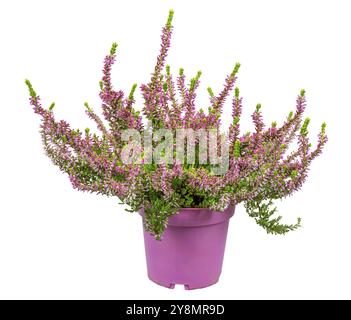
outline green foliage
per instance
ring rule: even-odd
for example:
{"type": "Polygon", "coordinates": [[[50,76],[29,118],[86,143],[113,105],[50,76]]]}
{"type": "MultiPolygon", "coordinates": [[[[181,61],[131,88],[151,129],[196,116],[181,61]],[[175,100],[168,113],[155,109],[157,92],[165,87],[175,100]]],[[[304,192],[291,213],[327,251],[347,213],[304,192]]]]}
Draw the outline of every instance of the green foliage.
{"type": "Polygon", "coordinates": [[[301,226],[301,218],[298,218],[296,224],[283,224],[280,222],[282,218],[281,216],[274,217],[277,211],[277,207],[273,207],[273,203],[272,199],[268,199],[268,202],[258,198],[245,202],[245,207],[249,216],[255,219],[256,223],[265,229],[267,233],[272,234],[284,234],[290,231],[295,230],[301,226]]]}
{"type": "Polygon", "coordinates": [[[163,197],[158,196],[156,192],[151,194],[150,201],[148,206],[144,206],[144,225],[145,229],[154,235],[157,240],[161,240],[162,235],[167,226],[168,218],[176,213],[178,208],[174,202],[163,198],[163,197]]]}
{"type": "Polygon", "coordinates": [[[238,140],[236,140],[234,146],[234,158],[237,159],[240,157],[240,141],[238,140]]]}
{"type": "Polygon", "coordinates": [[[240,121],[240,117],[235,117],[233,120],[233,124],[234,126],[238,124],[240,121]]]}
{"type": "Polygon", "coordinates": [[[298,171],[296,170],[292,170],[291,174],[290,175],[291,178],[294,179],[297,177],[298,173],[298,171]]]}

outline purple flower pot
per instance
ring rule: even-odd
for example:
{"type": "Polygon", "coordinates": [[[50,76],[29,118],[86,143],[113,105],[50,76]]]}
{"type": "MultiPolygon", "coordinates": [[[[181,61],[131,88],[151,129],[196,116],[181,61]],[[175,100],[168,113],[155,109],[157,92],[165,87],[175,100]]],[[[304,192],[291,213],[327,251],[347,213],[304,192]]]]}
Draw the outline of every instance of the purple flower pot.
{"type": "MultiPolygon", "coordinates": [[[[162,286],[169,288],[174,288],[175,284],[182,284],[187,290],[207,287],[218,282],[221,272],[225,248],[229,220],[234,214],[235,207],[230,206],[223,212],[218,212],[207,209],[192,208],[180,209],[178,213],[170,218],[167,229],[165,231],[161,241],[155,240],[154,237],[144,230],[144,237],[147,267],[149,279],[162,286]]],[[[143,209],[140,213],[143,215],[143,209]]]]}

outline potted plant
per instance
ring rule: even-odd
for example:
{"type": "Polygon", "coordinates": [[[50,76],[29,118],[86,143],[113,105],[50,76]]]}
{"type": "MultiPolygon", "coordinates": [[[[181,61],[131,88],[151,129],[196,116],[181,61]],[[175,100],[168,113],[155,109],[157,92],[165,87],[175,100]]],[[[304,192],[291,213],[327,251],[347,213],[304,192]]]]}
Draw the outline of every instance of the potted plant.
{"type": "Polygon", "coordinates": [[[233,216],[236,204],[243,203],[249,215],[269,233],[284,234],[300,227],[300,218],[292,225],[281,223],[281,216],[277,216],[273,201],[289,196],[295,191],[299,190],[306,179],[310,164],[321,152],[327,140],[323,122],[316,147],[312,148],[308,136],[309,118],[303,119],[306,104],[305,91],[301,90],[296,101],[296,110],[288,115],[283,124],[279,126],[274,122],[267,127],[263,122],[260,103],[251,116],[256,130],[240,135],[240,119],[242,111],[242,100],[239,90],[235,85],[240,64],[236,64],[226,79],[222,90],[216,96],[209,87],[209,106],[207,111],[195,107],[196,90],[199,86],[201,71],[187,83],[183,68],[175,77],[165,62],[171,40],[173,11],[171,10],[162,32],[161,47],[150,82],[140,86],[144,101],[142,110],[136,110],[134,95],[137,85],[133,85],[128,96],[123,91],[113,89],[111,81],[111,69],[115,60],[117,44],[113,44],[104,61],[103,76],[100,82],[100,95],[104,120],[85,102],[86,114],[96,123],[100,133],[92,133],[89,128],[82,131],[73,128],[64,120],[57,121],[53,112],[54,104],[45,109],[30,82],[26,80],[34,112],[41,117],[41,136],[46,153],[53,163],[66,173],[75,189],[117,197],[133,211],[139,212],[143,219],[146,255],[149,278],[159,284],[170,288],[177,284],[184,284],[186,289],[206,287],[217,282],[221,271],[229,219],[233,216]],[[222,109],[225,101],[232,91],[232,120],[227,134],[220,131],[222,109]],[[289,149],[293,141],[297,143],[295,150],[289,149]]]}

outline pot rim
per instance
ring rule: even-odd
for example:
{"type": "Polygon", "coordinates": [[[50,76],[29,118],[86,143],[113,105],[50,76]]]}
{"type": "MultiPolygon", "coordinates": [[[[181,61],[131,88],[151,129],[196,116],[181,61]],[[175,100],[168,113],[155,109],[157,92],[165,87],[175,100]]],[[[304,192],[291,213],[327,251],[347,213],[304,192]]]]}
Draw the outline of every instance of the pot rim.
{"type": "MultiPolygon", "coordinates": [[[[231,218],[234,214],[235,210],[235,206],[230,205],[226,209],[222,211],[218,211],[207,208],[179,208],[177,213],[169,217],[168,222],[168,226],[177,227],[194,227],[207,226],[225,222],[231,218]]],[[[144,213],[143,207],[138,213],[143,217],[144,213]]]]}

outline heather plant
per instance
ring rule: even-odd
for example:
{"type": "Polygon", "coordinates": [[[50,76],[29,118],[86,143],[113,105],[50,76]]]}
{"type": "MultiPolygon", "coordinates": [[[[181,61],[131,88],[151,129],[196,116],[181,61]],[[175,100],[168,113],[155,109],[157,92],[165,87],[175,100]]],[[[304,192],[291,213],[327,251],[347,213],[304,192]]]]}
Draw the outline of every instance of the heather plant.
{"type": "Polygon", "coordinates": [[[274,122],[267,127],[263,121],[261,105],[257,105],[252,115],[254,131],[240,134],[240,122],[243,101],[238,87],[235,87],[240,64],[236,62],[231,73],[227,75],[222,89],[217,95],[208,87],[209,106],[207,111],[196,108],[195,101],[201,75],[200,70],[189,82],[182,67],[175,76],[165,63],[171,40],[173,11],[169,11],[168,21],[162,29],[161,48],[150,81],[140,87],[144,101],[142,110],[136,110],[134,96],[137,85],[133,85],[129,94],[113,88],[111,80],[111,69],[116,57],[117,43],[113,44],[109,53],[105,58],[99,96],[102,102],[103,119],[85,102],[86,114],[96,123],[99,133],[94,133],[88,128],[83,131],[71,128],[70,124],[63,120],[55,120],[53,103],[48,109],[42,107],[41,99],[34,90],[30,82],[26,80],[30,95],[30,101],[35,113],[41,117],[40,131],[45,152],[55,165],[68,175],[73,187],[78,190],[118,197],[132,211],[144,210],[145,228],[159,240],[162,236],[169,217],[177,213],[178,209],[189,207],[209,208],[221,212],[230,205],[244,204],[248,214],[269,233],[283,234],[300,227],[300,217],[295,224],[282,224],[273,200],[285,198],[301,188],[306,179],[311,162],[320,154],[327,140],[325,132],[326,124],[322,124],[316,147],[312,148],[308,135],[309,118],[303,118],[306,105],[305,91],[301,90],[296,100],[296,109],[290,113],[280,126],[274,122]],[[179,158],[180,153],[176,146],[176,130],[205,131],[205,149],[201,148],[199,138],[191,139],[185,136],[185,153],[194,148],[195,161],[187,162],[187,156],[179,158]],[[159,160],[170,154],[173,161],[156,161],[152,152],[164,139],[158,135],[161,129],[171,131],[171,153],[161,149],[159,160]],[[227,134],[220,131],[222,110],[226,99],[232,94],[232,120],[227,134]],[[227,169],[218,173],[218,162],[202,161],[220,153],[228,149],[227,169]],[[138,149],[136,161],[124,161],[123,153],[133,152],[138,149]],[[138,146],[131,147],[131,135],[125,132],[140,134],[138,146]],[[217,143],[210,145],[210,132],[216,132],[217,143]],[[297,142],[297,147],[291,151],[292,142],[297,142]],[[148,141],[150,148],[142,148],[148,141]]]}

